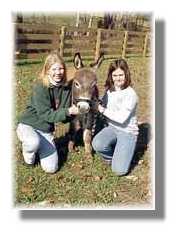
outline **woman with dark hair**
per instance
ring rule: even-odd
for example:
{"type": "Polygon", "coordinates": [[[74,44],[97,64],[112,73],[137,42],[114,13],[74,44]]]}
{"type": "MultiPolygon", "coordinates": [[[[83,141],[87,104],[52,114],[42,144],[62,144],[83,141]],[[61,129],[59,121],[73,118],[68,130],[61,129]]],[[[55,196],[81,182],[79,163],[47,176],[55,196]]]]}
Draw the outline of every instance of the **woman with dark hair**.
{"type": "Polygon", "coordinates": [[[136,144],[138,132],[138,125],[136,115],[136,110],[138,102],[138,98],[136,93],[132,87],[130,86],[131,82],[130,71],[127,62],[123,59],[119,59],[111,63],[109,67],[107,79],[105,83],[105,94],[102,100],[102,104],[103,105],[99,104],[98,109],[100,113],[104,115],[107,121],[108,126],[101,130],[94,138],[92,143],[94,150],[101,154],[104,160],[111,163],[112,167],[112,171],[118,175],[124,175],[128,173],[129,168],[134,152],[136,144]]]}

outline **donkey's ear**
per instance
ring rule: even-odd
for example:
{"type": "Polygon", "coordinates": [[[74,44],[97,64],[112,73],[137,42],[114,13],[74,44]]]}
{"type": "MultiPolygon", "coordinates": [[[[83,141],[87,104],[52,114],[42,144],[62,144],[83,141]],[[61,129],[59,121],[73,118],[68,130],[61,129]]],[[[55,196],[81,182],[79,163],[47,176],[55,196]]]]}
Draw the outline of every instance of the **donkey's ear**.
{"type": "Polygon", "coordinates": [[[90,64],[90,68],[91,67],[95,70],[99,68],[101,64],[104,59],[104,54],[105,53],[101,52],[99,57],[95,62],[90,64]]]}
{"type": "Polygon", "coordinates": [[[85,66],[83,65],[81,57],[79,52],[77,53],[75,53],[73,61],[74,63],[74,67],[77,69],[79,69],[85,66]]]}

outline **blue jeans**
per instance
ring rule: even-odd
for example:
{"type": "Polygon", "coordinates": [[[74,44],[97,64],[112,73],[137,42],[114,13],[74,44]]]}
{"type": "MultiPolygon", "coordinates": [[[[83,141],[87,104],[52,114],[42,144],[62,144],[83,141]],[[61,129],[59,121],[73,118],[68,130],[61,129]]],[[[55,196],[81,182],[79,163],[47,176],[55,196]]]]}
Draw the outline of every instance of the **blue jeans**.
{"type": "Polygon", "coordinates": [[[92,142],[92,145],[95,151],[101,154],[104,159],[107,160],[112,161],[112,171],[118,175],[124,175],[128,173],[129,168],[131,161],[133,157],[137,139],[137,136],[134,135],[117,129],[111,126],[108,126],[101,130],[94,138],[92,142]]]}

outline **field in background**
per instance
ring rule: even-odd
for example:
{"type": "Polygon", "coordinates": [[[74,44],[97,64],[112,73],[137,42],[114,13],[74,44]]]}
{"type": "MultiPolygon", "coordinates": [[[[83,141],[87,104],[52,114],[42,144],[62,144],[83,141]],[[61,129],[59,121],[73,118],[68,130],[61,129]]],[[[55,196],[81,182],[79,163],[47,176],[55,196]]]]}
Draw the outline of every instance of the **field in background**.
{"type": "MultiPolygon", "coordinates": [[[[107,206],[116,205],[121,206],[146,205],[151,203],[152,197],[151,179],[152,153],[151,144],[146,150],[147,133],[151,128],[152,100],[152,83],[150,74],[151,70],[150,63],[151,58],[134,58],[127,59],[130,68],[134,88],[139,96],[138,119],[141,124],[140,127],[142,131],[137,150],[133,160],[129,176],[119,177],[115,176],[111,171],[110,167],[103,163],[98,155],[94,155],[93,163],[88,162],[84,157],[83,147],[81,147],[73,154],[69,154],[65,157],[65,153],[60,149],[61,156],[63,156],[61,169],[55,175],[49,175],[43,172],[38,164],[33,168],[26,167],[23,162],[20,145],[15,137],[15,156],[14,160],[15,166],[15,180],[14,184],[15,196],[14,200],[16,205],[32,205],[32,203],[39,206],[55,206],[59,205],[67,207],[78,206],[99,206],[97,205],[107,206]]],[[[41,68],[42,64],[38,63],[15,65],[14,78],[14,85],[16,89],[15,120],[24,109],[28,98],[31,92],[32,83],[41,68]]],[[[109,59],[103,62],[98,72],[98,83],[99,84],[101,96],[103,92],[103,86],[107,69],[111,60],[109,59]]],[[[60,145],[65,144],[60,137],[64,134],[67,127],[60,124],[57,128],[56,136],[59,141],[60,145]]],[[[67,67],[72,67],[71,63],[67,61],[67,67]]],[[[88,65],[91,61],[86,61],[88,65]]]]}

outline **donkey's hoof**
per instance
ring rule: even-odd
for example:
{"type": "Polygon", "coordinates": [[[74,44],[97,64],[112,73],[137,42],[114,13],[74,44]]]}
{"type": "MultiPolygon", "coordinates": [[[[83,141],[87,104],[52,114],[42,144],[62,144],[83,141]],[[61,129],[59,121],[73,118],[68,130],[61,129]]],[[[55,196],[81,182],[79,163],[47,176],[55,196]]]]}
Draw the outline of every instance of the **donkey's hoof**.
{"type": "Polygon", "coordinates": [[[85,153],[85,159],[89,162],[93,162],[93,157],[91,153],[85,153]]]}

